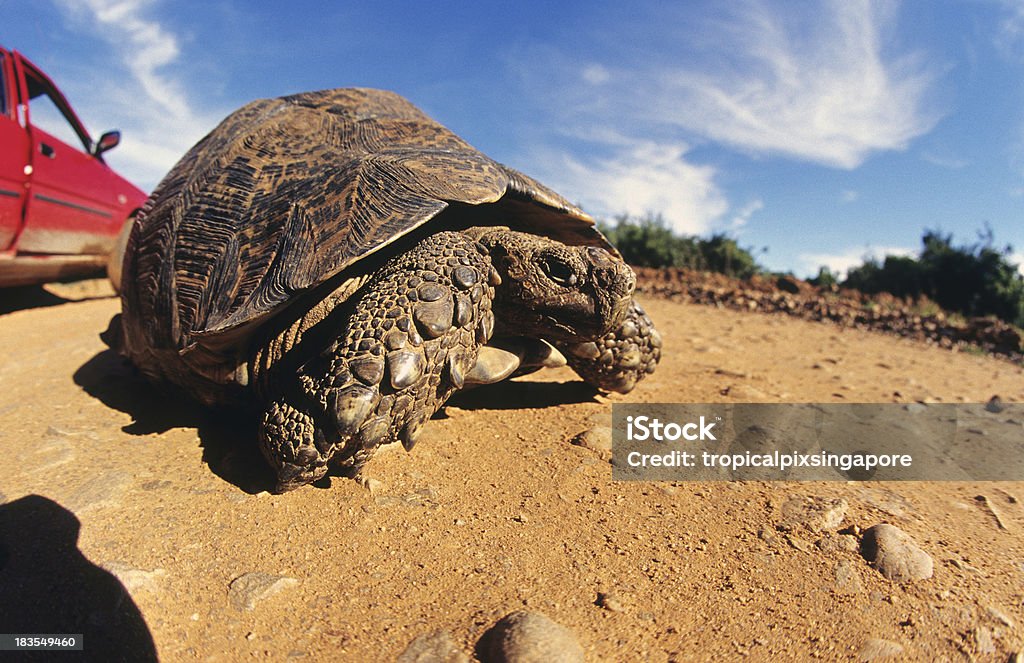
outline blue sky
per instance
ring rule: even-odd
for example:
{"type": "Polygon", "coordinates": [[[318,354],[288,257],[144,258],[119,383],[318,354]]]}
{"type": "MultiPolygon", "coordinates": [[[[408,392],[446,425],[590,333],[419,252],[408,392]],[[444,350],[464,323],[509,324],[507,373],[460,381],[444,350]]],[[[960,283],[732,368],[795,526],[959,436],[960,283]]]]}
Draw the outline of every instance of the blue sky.
{"type": "Polygon", "coordinates": [[[1017,263],[1024,257],[1024,0],[772,2],[545,2],[173,2],[169,0],[0,0],[0,43],[23,52],[56,79],[92,133],[120,127],[125,140],[109,157],[111,164],[144,188],[151,189],[184,151],[233,109],[253,99],[332,87],[363,86],[395,89],[490,156],[544,181],[598,217],[659,211],[677,230],[689,233],[729,232],[770,268],[811,276],[822,263],[842,271],[868,254],[915,253],[926,227],[952,233],[958,243],[973,242],[988,223],[999,245],[1013,244],[1017,263]]]}

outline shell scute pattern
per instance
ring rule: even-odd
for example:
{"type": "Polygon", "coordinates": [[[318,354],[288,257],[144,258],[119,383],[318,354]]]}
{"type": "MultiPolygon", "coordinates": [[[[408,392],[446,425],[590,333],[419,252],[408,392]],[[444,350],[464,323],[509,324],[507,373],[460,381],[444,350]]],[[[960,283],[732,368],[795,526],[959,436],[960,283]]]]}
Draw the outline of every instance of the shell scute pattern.
{"type": "MultiPolygon", "coordinates": [[[[122,350],[150,378],[179,385],[207,404],[254,402],[263,408],[258,440],[284,491],[323,476],[328,463],[359,467],[377,445],[398,440],[410,449],[426,420],[459,388],[506,378],[512,369],[472,372],[482,351],[496,332],[542,338],[552,332],[565,342],[594,337],[591,327],[609,329],[632,290],[632,276],[586,214],[533,179],[491,160],[394,93],[347,88],[254,102],[228,117],[174,167],[148,201],[128,241],[122,272],[122,350]],[[540,295],[531,283],[547,283],[534,254],[521,248],[545,245],[560,256],[595,251],[603,257],[582,264],[606,281],[582,278],[579,283],[602,283],[595,291],[540,295]],[[500,237],[522,237],[511,251],[522,258],[497,264],[491,252],[500,237]],[[539,301],[552,302],[567,318],[536,316],[539,301]],[[419,229],[443,213],[436,226],[419,229]],[[518,309],[506,300],[519,296],[518,309]]],[[[657,362],[659,339],[641,310],[633,309],[631,321],[613,334],[575,349],[571,365],[595,384],[628,388],[657,362]]]]}

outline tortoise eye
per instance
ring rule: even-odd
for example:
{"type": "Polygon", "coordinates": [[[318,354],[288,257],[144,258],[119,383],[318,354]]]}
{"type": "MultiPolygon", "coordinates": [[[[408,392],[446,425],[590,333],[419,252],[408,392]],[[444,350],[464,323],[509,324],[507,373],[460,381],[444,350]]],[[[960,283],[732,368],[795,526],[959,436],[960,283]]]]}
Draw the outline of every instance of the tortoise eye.
{"type": "Polygon", "coordinates": [[[573,286],[577,283],[578,279],[574,269],[566,262],[554,256],[547,256],[542,261],[541,265],[543,270],[548,277],[557,284],[564,286],[573,286]]]}

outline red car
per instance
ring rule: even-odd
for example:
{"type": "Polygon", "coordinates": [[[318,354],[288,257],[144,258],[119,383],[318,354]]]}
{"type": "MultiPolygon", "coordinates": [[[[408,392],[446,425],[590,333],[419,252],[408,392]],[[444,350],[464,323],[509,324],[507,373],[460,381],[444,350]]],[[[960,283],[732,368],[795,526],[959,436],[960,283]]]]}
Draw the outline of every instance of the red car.
{"type": "Polygon", "coordinates": [[[122,227],[141,207],[148,195],[117,174],[104,162],[103,154],[119,144],[120,132],[110,130],[94,142],[60,91],[47,76],[20,53],[0,47],[0,287],[31,284],[103,274],[107,258],[122,227]]]}

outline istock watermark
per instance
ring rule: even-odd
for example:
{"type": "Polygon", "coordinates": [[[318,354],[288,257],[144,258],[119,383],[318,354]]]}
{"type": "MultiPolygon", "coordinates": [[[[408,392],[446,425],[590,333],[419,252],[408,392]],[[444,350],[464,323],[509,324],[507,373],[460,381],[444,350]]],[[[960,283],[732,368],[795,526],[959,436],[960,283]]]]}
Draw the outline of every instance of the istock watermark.
{"type": "Polygon", "coordinates": [[[613,404],[613,478],[624,480],[889,480],[1024,480],[1024,405],[1002,403],[998,409],[982,404],[912,404],[613,404]]]}

